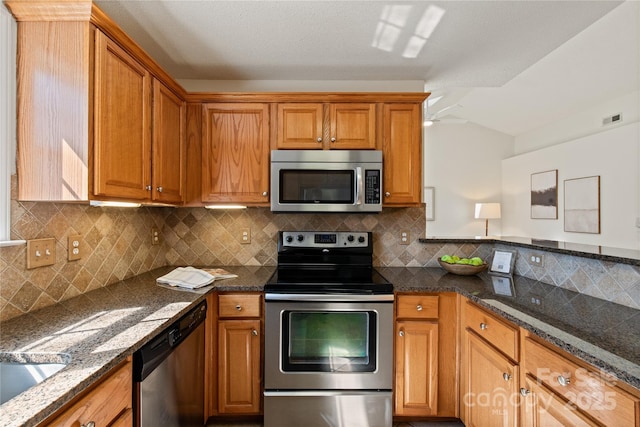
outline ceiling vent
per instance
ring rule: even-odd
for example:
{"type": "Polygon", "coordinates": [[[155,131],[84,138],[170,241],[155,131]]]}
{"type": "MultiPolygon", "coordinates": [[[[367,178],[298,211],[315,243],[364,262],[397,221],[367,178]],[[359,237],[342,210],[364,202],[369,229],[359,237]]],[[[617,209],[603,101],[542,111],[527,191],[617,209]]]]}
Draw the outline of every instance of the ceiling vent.
{"type": "Polygon", "coordinates": [[[603,118],[602,123],[603,126],[609,125],[621,122],[622,120],[622,115],[623,114],[619,113],[614,115],[603,118]]]}

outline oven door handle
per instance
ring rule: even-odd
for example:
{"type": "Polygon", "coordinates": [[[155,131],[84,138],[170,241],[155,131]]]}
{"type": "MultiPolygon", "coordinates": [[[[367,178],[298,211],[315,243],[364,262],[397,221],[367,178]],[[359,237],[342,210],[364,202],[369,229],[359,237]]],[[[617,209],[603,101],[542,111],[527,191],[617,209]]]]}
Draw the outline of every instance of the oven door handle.
{"type": "Polygon", "coordinates": [[[362,168],[360,167],[356,167],[356,205],[362,205],[364,202],[364,185],[362,173],[362,168]]]}
{"type": "Polygon", "coordinates": [[[318,390],[308,391],[304,390],[272,391],[266,390],[263,392],[265,397],[312,396],[343,396],[356,395],[361,396],[372,395],[379,396],[388,394],[391,395],[391,390],[346,390],[342,391],[330,390],[318,390]]]}
{"type": "Polygon", "coordinates": [[[265,301],[293,301],[316,302],[368,302],[372,301],[379,302],[394,302],[394,294],[309,294],[280,293],[265,293],[265,301]]]}

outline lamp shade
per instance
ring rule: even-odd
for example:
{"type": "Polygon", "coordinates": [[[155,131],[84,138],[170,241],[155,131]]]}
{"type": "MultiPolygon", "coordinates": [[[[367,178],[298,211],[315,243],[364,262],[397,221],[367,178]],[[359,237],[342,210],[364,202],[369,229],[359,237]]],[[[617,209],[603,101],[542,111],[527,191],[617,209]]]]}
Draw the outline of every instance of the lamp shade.
{"type": "Polygon", "coordinates": [[[475,203],[475,219],[496,219],[501,218],[501,210],[500,203],[475,203]]]}

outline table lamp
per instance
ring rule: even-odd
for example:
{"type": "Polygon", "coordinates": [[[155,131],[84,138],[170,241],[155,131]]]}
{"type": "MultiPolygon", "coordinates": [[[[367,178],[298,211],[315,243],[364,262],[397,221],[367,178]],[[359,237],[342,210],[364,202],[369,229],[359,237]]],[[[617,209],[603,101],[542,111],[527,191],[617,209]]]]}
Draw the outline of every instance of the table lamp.
{"type": "Polygon", "coordinates": [[[497,219],[501,218],[501,212],[500,203],[475,203],[475,219],[485,219],[485,236],[488,236],[488,219],[497,219]]]}

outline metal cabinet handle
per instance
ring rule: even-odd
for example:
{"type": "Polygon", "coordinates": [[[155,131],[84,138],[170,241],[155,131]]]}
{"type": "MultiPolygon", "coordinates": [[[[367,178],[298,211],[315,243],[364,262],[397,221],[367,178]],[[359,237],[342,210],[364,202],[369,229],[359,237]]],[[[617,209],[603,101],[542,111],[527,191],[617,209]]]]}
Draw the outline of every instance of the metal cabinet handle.
{"type": "Polygon", "coordinates": [[[565,387],[569,385],[570,383],[571,382],[569,377],[565,377],[561,375],[557,377],[557,381],[561,386],[565,387]]]}
{"type": "Polygon", "coordinates": [[[385,197],[388,197],[392,194],[390,192],[385,192],[385,197]]]}
{"type": "Polygon", "coordinates": [[[317,142],[320,142],[318,143],[322,142],[322,137],[318,137],[317,140],[317,142]]]}
{"type": "Polygon", "coordinates": [[[331,140],[331,142],[336,142],[336,138],[334,137],[332,137],[331,140]]]}
{"type": "Polygon", "coordinates": [[[508,373],[503,373],[503,378],[505,381],[509,381],[512,377],[512,375],[508,373]]]}
{"type": "Polygon", "coordinates": [[[148,191],[151,191],[152,190],[152,186],[151,185],[148,185],[144,188],[148,191]]]}
{"type": "Polygon", "coordinates": [[[399,336],[403,337],[405,334],[403,330],[399,331],[399,336]]]}
{"type": "Polygon", "coordinates": [[[488,325],[484,323],[480,323],[480,328],[481,330],[485,330],[488,329],[488,325]]]}
{"type": "Polygon", "coordinates": [[[81,427],[95,427],[95,422],[93,421],[91,421],[86,424],[82,424],[81,427]]]}
{"type": "Polygon", "coordinates": [[[416,308],[417,311],[422,311],[423,309],[424,308],[420,305],[417,305],[416,308]]]}
{"type": "Polygon", "coordinates": [[[262,194],[262,196],[266,196],[264,197],[268,196],[268,192],[266,191],[265,190],[262,194]]]}
{"type": "Polygon", "coordinates": [[[525,397],[531,393],[530,390],[524,388],[520,388],[520,394],[525,397]]]}
{"type": "Polygon", "coordinates": [[[253,336],[257,336],[258,334],[257,330],[253,329],[251,333],[252,333],[253,336]]]}
{"type": "Polygon", "coordinates": [[[241,311],[242,310],[242,306],[239,304],[237,305],[235,306],[237,307],[235,307],[237,311],[241,311]]]}
{"type": "Polygon", "coordinates": [[[157,186],[157,191],[161,193],[163,192],[163,188],[164,187],[160,186],[158,188],[157,186]]]}

